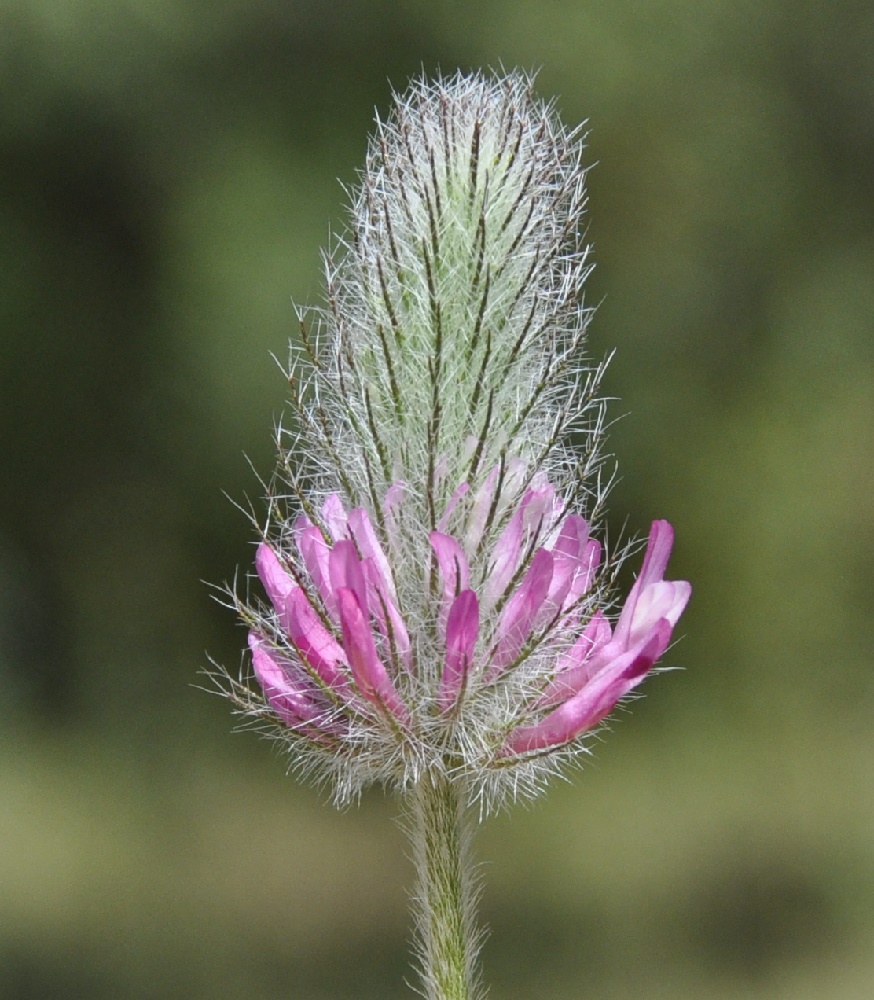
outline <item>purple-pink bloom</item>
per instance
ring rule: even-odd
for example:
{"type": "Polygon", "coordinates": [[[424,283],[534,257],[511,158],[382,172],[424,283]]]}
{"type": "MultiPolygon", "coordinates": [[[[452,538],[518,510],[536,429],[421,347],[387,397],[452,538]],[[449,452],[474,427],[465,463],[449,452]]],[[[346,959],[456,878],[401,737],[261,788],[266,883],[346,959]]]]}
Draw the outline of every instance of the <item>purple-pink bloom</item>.
{"type": "MultiPolygon", "coordinates": [[[[582,516],[564,513],[563,504],[549,484],[539,480],[525,491],[489,550],[480,548],[483,506],[492,502],[493,490],[468,498],[468,531],[457,536],[448,531],[455,508],[469,493],[466,483],[455,491],[437,529],[428,536],[434,566],[422,566],[423,596],[428,574],[436,571],[438,582],[424,627],[429,636],[416,646],[401,607],[391,563],[367,512],[359,507],[347,512],[336,493],[324,500],[318,524],[302,515],[293,531],[295,552],[281,555],[266,542],[257,549],[256,568],[275,612],[275,635],[253,630],[250,637],[254,671],[269,704],[281,721],[304,736],[338,736],[345,718],[414,733],[444,716],[463,721],[468,704],[477,720],[476,705],[534,664],[536,685],[522,684],[516,705],[508,702],[503,725],[496,725],[490,754],[503,759],[566,744],[597,725],[641,680],[667,648],[672,631],[690,596],[690,584],[664,580],[674,535],[666,520],[653,523],[640,575],[628,595],[614,628],[597,605],[595,590],[602,549],[582,516]],[[422,697],[424,678],[417,673],[416,655],[433,657],[434,637],[442,664],[422,697]]],[[[405,499],[399,483],[386,499],[387,532],[405,499]]]]}
{"type": "MultiPolygon", "coordinates": [[[[322,702],[328,712],[332,699],[353,710],[362,697],[406,722],[409,715],[378,655],[371,617],[385,638],[391,636],[401,657],[408,655],[409,643],[396,608],[388,612],[394,585],[384,576],[389,567],[364,511],[353,512],[348,519],[338,497],[332,494],[323,505],[322,514],[332,531],[332,546],[325,542],[316,526],[302,516],[296,526],[297,548],[317,594],[307,594],[282,565],[272,548],[263,542],[256,553],[256,567],[282,629],[295,655],[291,658],[265,652],[263,641],[254,631],[250,636],[256,674],[269,703],[287,723],[291,705],[322,702]],[[344,534],[364,540],[365,559],[359,558],[357,544],[344,534]],[[399,622],[400,628],[392,631],[389,621],[399,622]]],[[[294,708],[299,721],[311,722],[318,712],[303,713],[294,708]]]]}
{"type": "Polygon", "coordinates": [[[609,622],[599,613],[592,617],[581,637],[561,663],[552,684],[543,697],[543,705],[561,704],[537,724],[516,728],[507,740],[506,750],[517,754],[567,742],[596,725],[609,713],[619,700],[636,686],[667,648],[675,625],[691,594],[691,585],[684,581],[669,582],[663,579],[673,542],[673,530],[667,520],[653,522],[642,570],[625,603],[615,630],[611,636],[609,622]]]}
{"type": "Polygon", "coordinates": [[[479,605],[475,591],[465,589],[453,601],[447,617],[445,632],[445,661],[440,688],[439,705],[442,711],[449,711],[456,703],[473,661],[474,651],[479,632],[479,605]]]}

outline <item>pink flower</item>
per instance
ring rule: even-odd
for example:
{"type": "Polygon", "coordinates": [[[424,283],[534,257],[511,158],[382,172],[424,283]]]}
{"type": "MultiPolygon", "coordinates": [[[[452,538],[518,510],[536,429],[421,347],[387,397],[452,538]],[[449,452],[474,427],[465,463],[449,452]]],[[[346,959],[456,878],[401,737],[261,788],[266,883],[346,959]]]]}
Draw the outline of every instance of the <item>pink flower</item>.
{"type": "Polygon", "coordinates": [[[555,678],[541,701],[543,706],[559,705],[536,724],[518,728],[511,733],[505,746],[509,752],[520,753],[567,742],[598,724],[613,708],[621,698],[637,686],[669,645],[673,629],[691,594],[691,585],[684,581],[668,582],[663,579],[673,542],[673,531],[668,521],[653,522],[641,573],[627,598],[614,632],[600,611],[595,613],[578,640],[558,663],[555,678]]]}
{"type": "MultiPolygon", "coordinates": [[[[582,516],[563,513],[563,504],[546,481],[533,481],[512,511],[503,512],[503,525],[489,548],[480,545],[495,493],[487,487],[474,497],[462,483],[428,540],[435,564],[421,567],[422,580],[436,570],[437,588],[429,598],[425,582],[415,618],[423,635],[415,642],[402,609],[392,565],[368,514],[362,507],[347,511],[335,493],[323,502],[318,525],[303,515],[294,525],[294,552],[280,554],[265,542],[258,549],[255,566],[275,612],[272,628],[253,629],[250,638],[254,672],[274,713],[286,725],[308,740],[342,739],[358,724],[425,740],[428,733],[441,732],[441,753],[450,752],[453,727],[478,727],[478,741],[458,742],[457,753],[472,745],[489,745],[490,760],[503,760],[567,744],[599,723],[624,695],[636,687],[667,648],[672,631],[690,596],[690,584],[664,580],[674,536],[666,520],[653,523],[641,572],[613,628],[599,607],[598,572],[602,550],[582,516]],[[417,668],[417,657],[431,661],[436,654],[440,669],[426,674],[417,668]],[[458,506],[463,530],[454,535],[449,529],[458,506]]],[[[394,532],[403,492],[398,484],[386,499],[386,530],[394,532]]]]}
{"type": "Polygon", "coordinates": [[[394,586],[386,573],[387,563],[364,510],[352,511],[347,519],[337,496],[330,496],[321,511],[334,530],[331,546],[307,518],[301,518],[296,526],[299,552],[322,604],[302,588],[280,562],[272,548],[262,542],[256,555],[256,567],[294,655],[271,651],[256,631],[250,634],[254,671],[268,700],[279,716],[291,726],[312,724],[318,727],[320,715],[330,719],[332,704],[354,710],[364,708],[361,698],[403,723],[409,716],[379,655],[374,630],[392,649],[398,662],[409,657],[409,640],[393,599],[394,586]],[[361,559],[359,549],[369,553],[361,559]]]}

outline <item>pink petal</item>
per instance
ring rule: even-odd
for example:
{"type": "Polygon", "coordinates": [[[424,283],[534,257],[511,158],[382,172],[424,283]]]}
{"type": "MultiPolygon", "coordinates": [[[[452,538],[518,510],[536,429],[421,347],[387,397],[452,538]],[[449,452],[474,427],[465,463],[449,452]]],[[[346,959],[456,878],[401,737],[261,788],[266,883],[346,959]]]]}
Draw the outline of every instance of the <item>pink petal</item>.
{"type": "Polygon", "coordinates": [[[338,541],[329,553],[329,565],[330,581],[335,597],[340,587],[352,590],[365,617],[369,617],[369,607],[366,594],[366,585],[364,571],[354,543],[350,541],[338,541]]]}
{"type": "Polygon", "coordinates": [[[645,674],[663,651],[670,639],[670,624],[663,620],[643,647],[625,654],[591,680],[579,693],[565,702],[536,725],[520,728],[511,733],[505,745],[506,752],[521,753],[566,743],[598,724],[615,706],[622,697],[639,684],[645,674]]]}
{"type": "Polygon", "coordinates": [[[340,692],[348,689],[348,679],[344,670],[345,658],[343,648],[322,623],[307,597],[300,588],[296,588],[288,598],[286,604],[285,627],[289,637],[311,668],[328,686],[340,692]]]}
{"type": "Polygon", "coordinates": [[[571,514],[564,519],[558,535],[552,548],[553,553],[563,555],[577,561],[581,559],[589,538],[589,528],[588,523],[582,516],[571,514]]]}
{"type": "Polygon", "coordinates": [[[601,613],[597,612],[578,641],[561,660],[554,680],[542,699],[542,704],[553,704],[562,697],[572,697],[603,675],[611,677],[627,677],[631,664],[635,670],[645,672],[663,653],[669,644],[673,629],[690,596],[691,588],[686,581],[658,581],[648,585],[638,597],[631,628],[624,635],[617,630],[611,639],[609,626],[601,613]]]}
{"type": "Polygon", "coordinates": [[[573,606],[592,586],[601,559],[602,549],[601,545],[597,540],[591,539],[586,544],[581,556],[577,573],[565,599],[563,609],[573,606]]]}
{"type": "Polygon", "coordinates": [[[336,614],[336,606],[330,581],[329,562],[330,548],[326,543],[320,529],[305,518],[299,518],[295,526],[297,545],[307,571],[317,590],[325,607],[331,615],[336,614]]]}
{"type": "Polygon", "coordinates": [[[564,520],[551,550],[555,563],[553,568],[552,579],[544,607],[543,618],[544,622],[575,602],[570,596],[571,589],[580,590],[575,584],[578,577],[585,567],[583,560],[589,536],[589,527],[585,518],[570,513],[564,520]]]}
{"type": "Polygon", "coordinates": [[[296,586],[294,579],[282,566],[273,549],[265,543],[261,543],[258,547],[255,559],[256,568],[260,579],[271,602],[277,610],[281,609],[287,596],[296,586]]]}
{"type": "Polygon", "coordinates": [[[673,528],[667,520],[657,520],[652,523],[649,539],[639,579],[644,586],[662,579],[666,570],[673,544],[674,538],[673,528]]]}
{"type": "Polygon", "coordinates": [[[465,540],[468,551],[475,552],[480,544],[489,512],[492,506],[499,470],[495,467],[489,474],[474,496],[468,521],[468,525],[465,540]]]}
{"type": "Polygon", "coordinates": [[[411,646],[405,626],[391,598],[380,590],[386,582],[370,556],[363,563],[359,558],[355,542],[342,540],[335,544],[329,555],[329,570],[334,599],[340,588],[350,589],[354,593],[359,607],[367,622],[372,611],[380,625],[384,636],[390,635],[387,620],[391,622],[392,637],[396,648],[406,667],[411,665],[411,646]],[[376,599],[371,605],[367,590],[373,591],[376,599]]]}
{"type": "Polygon", "coordinates": [[[253,632],[249,634],[248,642],[252,653],[253,669],[264,694],[276,714],[290,727],[299,727],[303,723],[311,723],[321,714],[319,709],[307,694],[305,682],[292,680],[296,667],[289,661],[282,660],[275,652],[271,650],[260,636],[253,632]]]}
{"type": "Polygon", "coordinates": [[[412,669],[412,647],[404,620],[391,595],[385,592],[384,579],[376,567],[372,559],[368,558],[362,563],[368,588],[368,605],[377,621],[382,634],[393,647],[406,669],[412,669]]]}
{"type": "Polygon", "coordinates": [[[367,606],[377,619],[383,636],[392,642],[406,668],[410,669],[412,662],[411,645],[405,624],[397,606],[397,595],[390,565],[367,513],[362,507],[350,510],[348,522],[353,539],[362,557],[362,564],[368,588],[367,606]]]}
{"type": "Polygon", "coordinates": [[[483,604],[490,609],[506,589],[517,570],[521,554],[521,547],[523,528],[523,512],[521,508],[516,510],[495,544],[493,551],[493,559],[483,597],[483,604]]]}
{"type": "Polygon", "coordinates": [[[398,695],[377,653],[375,642],[367,620],[354,591],[346,587],[340,587],[336,593],[343,638],[343,644],[349,664],[357,685],[363,696],[374,703],[389,710],[400,722],[406,722],[410,719],[406,707],[398,695]]]}
{"type": "Polygon", "coordinates": [[[529,540],[545,536],[552,528],[563,509],[563,502],[549,482],[544,478],[535,475],[531,486],[521,500],[520,507],[523,517],[523,528],[525,537],[529,540]]]}
{"type": "Polygon", "coordinates": [[[627,598],[616,627],[615,638],[624,643],[628,641],[635,616],[636,606],[643,590],[652,584],[661,581],[667,566],[673,542],[674,534],[671,525],[666,520],[656,520],[652,525],[641,571],[627,598]]]}
{"type": "Polygon", "coordinates": [[[453,706],[463,685],[471,664],[479,632],[479,606],[475,592],[468,589],[462,591],[454,600],[449,610],[446,624],[445,661],[438,702],[442,711],[449,711],[453,706]]]}
{"type": "Polygon", "coordinates": [[[600,667],[594,659],[596,653],[610,642],[612,634],[609,622],[601,611],[597,611],[590,620],[584,631],[570,649],[559,658],[554,679],[540,700],[542,706],[553,705],[566,700],[579,692],[585,684],[589,682],[600,667]]]}
{"type": "Polygon", "coordinates": [[[588,529],[584,519],[571,515],[567,519],[560,535],[552,549],[554,560],[553,575],[549,591],[539,617],[538,626],[544,626],[561,613],[571,609],[590,588],[600,559],[600,546],[598,542],[588,539],[588,529]]]}
{"type": "Polygon", "coordinates": [[[519,587],[509,600],[501,614],[497,628],[498,642],[492,657],[491,675],[514,660],[532,631],[537,615],[547,595],[553,574],[553,555],[547,550],[542,548],[537,550],[519,587]]]}
{"type": "Polygon", "coordinates": [[[348,524],[351,535],[363,560],[371,559],[380,580],[382,592],[389,595],[393,601],[397,601],[396,593],[391,570],[388,560],[375,532],[371,521],[366,511],[362,508],[356,508],[349,512],[348,524]]]}
{"type": "Polygon", "coordinates": [[[673,627],[666,617],[654,621],[631,642],[625,642],[614,633],[612,640],[593,651],[586,667],[591,677],[595,678],[606,672],[613,676],[617,676],[627,670],[629,664],[634,663],[638,668],[646,670],[659,658],[669,645],[673,627]],[[653,656],[646,666],[640,657],[643,651],[653,656]]]}
{"type": "Polygon", "coordinates": [[[616,625],[615,640],[624,645],[629,644],[631,637],[631,628],[635,618],[635,611],[640,596],[644,589],[661,580],[667,568],[674,539],[674,530],[667,521],[653,521],[649,534],[640,574],[629,592],[616,625]]]}
{"type": "Polygon", "coordinates": [[[328,495],[323,503],[321,513],[329,534],[334,542],[347,538],[347,515],[341,499],[338,494],[333,493],[328,495]]]}
{"type": "Polygon", "coordinates": [[[567,600],[571,587],[579,573],[579,561],[562,556],[553,554],[553,571],[548,593],[545,599],[538,617],[538,625],[545,625],[554,619],[557,613],[564,609],[565,605],[571,603],[567,600]]]}
{"type": "Polygon", "coordinates": [[[643,589],[636,604],[630,630],[632,639],[639,638],[640,633],[649,629],[656,620],[667,619],[672,627],[676,624],[691,595],[691,585],[685,581],[666,581],[660,580],[643,589]]]}
{"type": "Polygon", "coordinates": [[[545,533],[551,526],[556,515],[561,509],[561,502],[557,497],[553,488],[548,483],[542,487],[532,488],[527,491],[495,544],[493,551],[493,561],[483,596],[483,604],[489,608],[494,605],[505,591],[519,567],[523,540],[530,542],[545,533]]]}
{"type": "Polygon", "coordinates": [[[429,536],[429,540],[438,562],[444,586],[444,609],[462,591],[469,587],[469,568],[467,558],[462,547],[452,536],[436,531],[432,531],[429,536]]]}

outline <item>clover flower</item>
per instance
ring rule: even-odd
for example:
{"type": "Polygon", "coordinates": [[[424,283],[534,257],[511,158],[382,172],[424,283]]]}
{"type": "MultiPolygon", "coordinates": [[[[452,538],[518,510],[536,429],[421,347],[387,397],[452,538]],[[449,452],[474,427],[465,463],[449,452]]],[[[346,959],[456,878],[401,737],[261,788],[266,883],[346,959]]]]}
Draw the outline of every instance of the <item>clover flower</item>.
{"type": "Polygon", "coordinates": [[[552,107],[535,99],[529,77],[457,76],[414,84],[377,127],[352,205],[349,233],[326,258],[327,301],[324,309],[300,315],[300,334],[289,365],[292,423],[276,433],[280,459],[255,564],[267,601],[233,599],[247,628],[255,683],[225,678],[226,691],[242,711],[285,741],[293,767],[329,785],[341,805],[377,781],[405,792],[419,884],[415,895],[423,994],[433,1000],[466,1000],[476,994],[475,883],[468,858],[467,808],[477,800],[483,810],[540,789],[554,772],[588,752],[588,737],[621,699],[638,686],[666,649],[690,594],[689,583],[664,579],[674,536],[668,521],[653,521],[640,574],[623,602],[616,588],[616,572],[629,549],[609,553],[598,538],[609,481],[601,475],[605,409],[597,391],[604,365],[588,363],[583,348],[591,311],[584,304],[583,285],[591,267],[581,225],[586,202],[582,136],[562,126],[552,107]]]}
{"type": "MultiPolygon", "coordinates": [[[[494,501],[494,487],[484,489],[460,516],[461,502],[443,514],[438,529],[429,532],[430,554],[419,567],[421,597],[416,608],[402,608],[392,569],[395,553],[390,532],[384,548],[365,508],[345,509],[337,493],[325,498],[317,524],[302,514],[293,526],[293,551],[278,553],[266,542],[259,546],[255,564],[273,609],[249,635],[254,672],[272,711],[294,735],[297,751],[362,767],[404,787],[435,762],[471,778],[473,787],[553,748],[564,747],[594,727],[636,685],[665,650],[689,595],[689,584],[663,580],[673,533],[667,521],[654,522],[643,567],[613,630],[599,603],[600,542],[590,537],[586,519],[566,513],[554,489],[546,483],[526,489],[490,551],[478,551],[478,527],[494,501]],[[423,634],[411,636],[408,618],[427,623],[423,634]]],[[[470,491],[466,482],[455,493],[460,502],[470,491]]],[[[402,505],[400,483],[391,502],[402,505]]]]}

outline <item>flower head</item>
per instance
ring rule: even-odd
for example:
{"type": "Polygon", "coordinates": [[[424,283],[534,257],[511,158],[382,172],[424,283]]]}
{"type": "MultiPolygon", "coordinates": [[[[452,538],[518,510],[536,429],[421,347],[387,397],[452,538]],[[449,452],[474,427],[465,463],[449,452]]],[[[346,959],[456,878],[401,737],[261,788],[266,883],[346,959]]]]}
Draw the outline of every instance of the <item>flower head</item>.
{"type": "Polygon", "coordinates": [[[539,787],[558,764],[586,750],[586,737],[662,656],[691,591],[688,583],[664,580],[674,532],[666,521],[654,521],[640,575],[615,617],[615,556],[607,559],[596,531],[606,490],[599,475],[604,409],[596,394],[601,368],[587,365],[581,351],[589,316],[581,292],[590,265],[580,229],[585,196],[581,140],[531,95],[531,81],[517,74],[498,79],[459,76],[433,84],[417,83],[377,128],[355,203],[350,235],[327,262],[328,304],[312,331],[302,316],[301,340],[290,365],[295,431],[279,433],[280,466],[255,567],[268,601],[237,605],[248,626],[253,670],[261,692],[234,683],[231,693],[249,713],[272,721],[288,742],[296,764],[331,782],[340,801],[376,780],[407,788],[432,770],[460,776],[487,803],[539,787]],[[564,443],[571,431],[585,443],[581,455],[564,443]]]}
{"type": "MultiPolygon", "coordinates": [[[[303,515],[295,525],[293,547],[281,556],[266,542],[259,546],[255,565],[272,607],[250,633],[254,671],[270,707],[303,749],[374,770],[374,777],[407,781],[436,761],[475,778],[537,760],[543,753],[565,748],[595,727],[625,694],[632,690],[666,649],[674,626],[690,595],[689,583],[663,580],[673,536],[667,521],[654,522],[642,569],[613,628],[599,607],[603,594],[599,585],[600,543],[590,537],[587,521],[577,514],[564,514],[554,490],[548,484],[525,491],[490,550],[464,543],[465,517],[453,517],[455,532],[430,531],[430,556],[418,566],[421,597],[410,609],[399,598],[393,575],[393,536],[383,549],[366,509],[345,509],[336,493],[324,500],[318,525],[303,515]]],[[[468,522],[493,498],[488,491],[465,511],[468,522]]]]}

